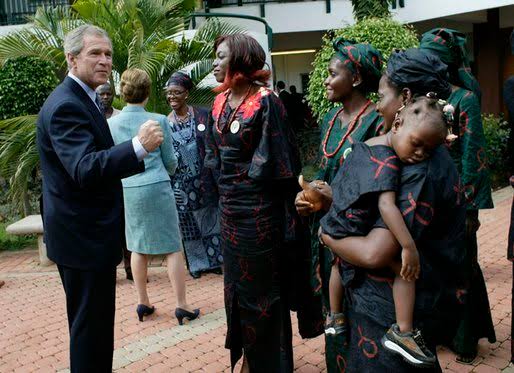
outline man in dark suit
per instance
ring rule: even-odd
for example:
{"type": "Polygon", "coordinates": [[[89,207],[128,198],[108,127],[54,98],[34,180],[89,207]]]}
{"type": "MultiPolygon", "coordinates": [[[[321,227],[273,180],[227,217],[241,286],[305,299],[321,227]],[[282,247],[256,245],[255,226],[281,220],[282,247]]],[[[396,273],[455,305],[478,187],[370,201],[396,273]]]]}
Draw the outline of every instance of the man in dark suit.
{"type": "Polygon", "coordinates": [[[69,70],[68,76],[48,97],[40,112],[37,125],[37,141],[43,177],[43,219],[48,257],[57,264],[65,293],[70,335],[70,359],[72,372],[111,372],[114,341],[115,287],[116,267],[122,256],[122,178],[144,171],[143,158],[161,144],[163,137],[159,124],[152,120],[142,125],[137,136],[130,141],[114,146],[100,102],[94,91],[96,87],[107,81],[112,69],[112,44],[105,31],[95,26],[82,25],[65,36],[64,49],[69,70]]]}
{"type": "Polygon", "coordinates": [[[290,104],[290,98],[291,96],[289,92],[285,89],[286,87],[285,83],[282,81],[278,81],[276,85],[278,91],[278,95],[287,111],[288,111],[290,104]]]}
{"type": "Polygon", "coordinates": [[[303,96],[299,93],[298,93],[295,85],[291,85],[289,88],[290,92],[290,106],[291,114],[290,121],[295,132],[304,127],[305,106],[303,100],[303,96]]]}

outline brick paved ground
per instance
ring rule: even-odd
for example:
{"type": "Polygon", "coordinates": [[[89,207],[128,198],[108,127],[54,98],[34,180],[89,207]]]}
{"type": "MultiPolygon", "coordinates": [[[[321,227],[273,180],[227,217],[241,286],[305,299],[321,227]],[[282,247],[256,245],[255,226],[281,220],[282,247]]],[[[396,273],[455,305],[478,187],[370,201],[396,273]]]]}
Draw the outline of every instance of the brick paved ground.
{"type": "MultiPolygon", "coordinates": [[[[173,294],[160,258],[155,258],[150,269],[149,294],[157,309],[156,313],[141,324],[137,319],[135,312],[136,293],[132,283],[124,279],[123,269],[118,270],[117,303],[114,364],[115,372],[222,372],[229,371],[229,353],[223,348],[225,331],[221,276],[211,274],[202,276],[200,280],[187,279],[189,302],[202,309],[202,317],[186,326],[178,326],[176,319],[172,317],[173,303],[173,294]]],[[[48,372],[65,371],[68,366],[68,334],[65,313],[64,295],[55,266],[39,267],[37,259],[37,252],[32,249],[14,253],[0,253],[0,278],[6,280],[6,285],[0,289],[0,372],[48,372]]],[[[480,262],[486,278],[498,340],[493,346],[481,340],[478,358],[474,366],[456,364],[452,353],[444,349],[439,350],[439,357],[446,372],[497,372],[501,370],[514,373],[514,368],[508,366],[510,356],[511,264],[505,259],[507,231],[510,216],[511,188],[506,188],[494,194],[496,209],[481,213],[482,226],[479,231],[480,253],[480,262]]],[[[320,372],[324,370],[322,338],[305,341],[294,335],[295,364],[297,372],[320,372]]]]}

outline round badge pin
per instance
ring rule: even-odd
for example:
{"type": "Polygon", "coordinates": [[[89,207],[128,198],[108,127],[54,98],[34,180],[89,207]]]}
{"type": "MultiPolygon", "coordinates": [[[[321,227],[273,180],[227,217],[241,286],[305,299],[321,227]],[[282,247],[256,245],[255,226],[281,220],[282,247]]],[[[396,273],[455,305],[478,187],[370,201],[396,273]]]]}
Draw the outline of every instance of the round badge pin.
{"type": "Polygon", "coordinates": [[[345,150],[343,153],[343,158],[346,159],[348,155],[352,152],[352,148],[350,147],[346,149],[345,150]]]}
{"type": "Polygon", "coordinates": [[[239,121],[236,120],[231,123],[230,128],[231,133],[236,134],[240,129],[240,125],[239,121]]]}
{"type": "Polygon", "coordinates": [[[198,131],[202,132],[205,131],[206,127],[204,124],[200,123],[197,127],[198,131]]]}

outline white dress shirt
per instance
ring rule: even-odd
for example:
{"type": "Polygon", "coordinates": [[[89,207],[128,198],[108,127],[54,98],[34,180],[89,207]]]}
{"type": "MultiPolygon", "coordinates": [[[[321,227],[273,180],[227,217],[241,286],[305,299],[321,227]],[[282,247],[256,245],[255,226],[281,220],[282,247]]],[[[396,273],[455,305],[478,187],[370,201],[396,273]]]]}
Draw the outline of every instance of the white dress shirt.
{"type": "MultiPolygon", "coordinates": [[[[101,113],[103,115],[105,114],[101,111],[96,102],[96,98],[97,96],[96,91],[83,82],[77,77],[70,72],[69,71],[68,76],[76,82],[77,82],[90,98],[95,105],[101,113]]],[[[139,161],[143,160],[149,153],[145,150],[137,136],[135,136],[132,141],[133,148],[137,158],[139,161]]]]}

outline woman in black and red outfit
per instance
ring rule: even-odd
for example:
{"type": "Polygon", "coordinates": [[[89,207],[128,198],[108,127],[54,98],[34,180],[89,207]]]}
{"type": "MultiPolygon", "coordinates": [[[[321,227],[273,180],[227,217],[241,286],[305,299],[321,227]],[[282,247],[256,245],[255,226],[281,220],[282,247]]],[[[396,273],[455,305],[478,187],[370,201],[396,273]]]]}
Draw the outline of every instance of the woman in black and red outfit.
{"type": "Polygon", "coordinates": [[[294,210],[293,201],[297,191],[296,176],[300,170],[299,158],[291,129],[287,121],[285,110],[280,100],[272,91],[265,87],[270,75],[269,71],[263,70],[265,63],[265,52],[254,38],[241,34],[219,37],[215,44],[214,74],[218,82],[223,83],[218,89],[221,93],[216,97],[206,138],[207,142],[205,166],[219,170],[218,182],[220,201],[221,240],[224,259],[225,304],[228,327],[226,345],[231,351],[232,369],[244,352],[242,372],[293,372],[291,324],[283,270],[287,266],[281,266],[282,258],[289,235],[288,228],[296,226],[287,210],[294,210]]]}

